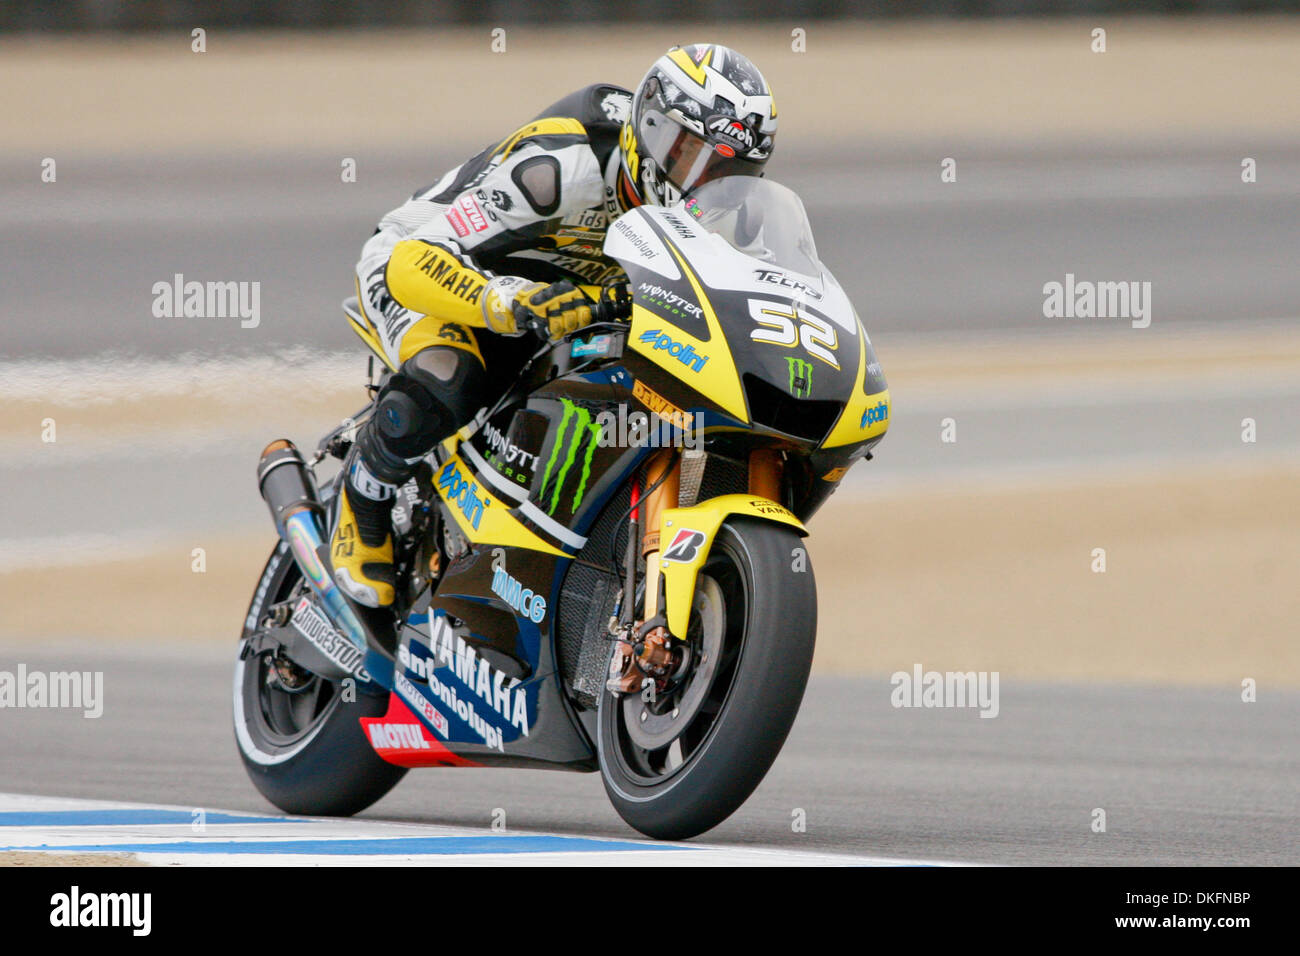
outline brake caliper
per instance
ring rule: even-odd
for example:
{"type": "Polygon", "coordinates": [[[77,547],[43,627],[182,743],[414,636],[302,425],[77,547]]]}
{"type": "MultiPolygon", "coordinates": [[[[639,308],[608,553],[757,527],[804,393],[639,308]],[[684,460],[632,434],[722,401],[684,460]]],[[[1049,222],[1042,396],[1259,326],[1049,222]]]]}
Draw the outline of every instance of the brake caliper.
{"type": "Polygon", "coordinates": [[[611,662],[606,688],[615,697],[639,691],[650,681],[656,694],[663,692],[684,661],[684,647],[669,634],[663,616],[658,616],[650,621],[641,623],[629,638],[618,641],[611,662]]]}

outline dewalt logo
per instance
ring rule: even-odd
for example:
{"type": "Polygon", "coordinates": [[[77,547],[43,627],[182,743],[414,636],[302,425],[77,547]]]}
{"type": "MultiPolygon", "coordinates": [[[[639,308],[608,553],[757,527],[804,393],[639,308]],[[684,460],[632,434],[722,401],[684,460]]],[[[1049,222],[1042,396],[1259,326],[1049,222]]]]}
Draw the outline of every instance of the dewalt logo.
{"type": "Polygon", "coordinates": [[[560,398],[564,410],[552,451],[545,468],[539,493],[540,504],[553,516],[561,500],[561,491],[570,475],[576,469],[579,475],[574,491],[570,510],[576,512],[582,502],[590,476],[592,458],[603,434],[601,426],[595,423],[589,410],[578,406],[568,398],[560,398]]]}
{"type": "Polygon", "coordinates": [[[644,404],[655,414],[668,423],[684,430],[690,430],[693,426],[694,416],[690,413],[682,410],[639,380],[635,380],[633,388],[633,395],[644,404]]]}

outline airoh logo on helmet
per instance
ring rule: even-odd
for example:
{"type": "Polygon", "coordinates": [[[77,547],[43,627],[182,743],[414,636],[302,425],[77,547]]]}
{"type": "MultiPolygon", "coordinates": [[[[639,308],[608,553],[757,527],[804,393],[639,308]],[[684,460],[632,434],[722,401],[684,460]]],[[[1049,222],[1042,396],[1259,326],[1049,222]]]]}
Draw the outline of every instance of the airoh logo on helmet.
{"type": "Polygon", "coordinates": [[[755,138],[753,132],[741,122],[735,118],[724,115],[718,115],[708,121],[707,126],[708,130],[716,135],[722,136],[735,141],[748,150],[752,149],[755,144],[755,138]]]}

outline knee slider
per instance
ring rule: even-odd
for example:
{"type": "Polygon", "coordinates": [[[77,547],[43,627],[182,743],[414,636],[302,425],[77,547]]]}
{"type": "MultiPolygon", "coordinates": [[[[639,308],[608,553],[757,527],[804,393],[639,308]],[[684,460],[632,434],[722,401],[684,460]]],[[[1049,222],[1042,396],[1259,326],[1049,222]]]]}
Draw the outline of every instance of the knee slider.
{"type": "Polygon", "coordinates": [[[399,372],[389,378],[378,398],[366,444],[373,458],[388,458],[393,465],[396,461],[414,459],[424,455],[456,428],[447,423],[445,413],[438,402],[421,386],[399,372]]]}
{"type": "Polygon", "coordinates": [[[463,350],[435,347],[424,350],[411,358],[385,384],[377,401],[371,428],[364,428],[359,438],[367,461],[388,473],[395,474],[407,467],[406,462],[422,456],[468,421],[481,405],[485,378],[481,363],[474,355],[463,350]]]}
{"type": "Polygon", "coordinates": [[[389,386],[378,400],[375,413],[377,427],[384,436],[391,439],[401,439],[417,435],[424,431],[429,423],[429,415],[422,403],[406,389],[389,386]]]}
{"type": "Polygon", "coordinates": [[[444,424],[444,432],[439,439],[446,437],[471,419],[483,403],[486,387],[486,375],[482,362],[472,353],[461,349],[433,347],[418,352],[402,365],[400,376],[417,387],[430,403],[430,411],[435,412],[444,424]]]}

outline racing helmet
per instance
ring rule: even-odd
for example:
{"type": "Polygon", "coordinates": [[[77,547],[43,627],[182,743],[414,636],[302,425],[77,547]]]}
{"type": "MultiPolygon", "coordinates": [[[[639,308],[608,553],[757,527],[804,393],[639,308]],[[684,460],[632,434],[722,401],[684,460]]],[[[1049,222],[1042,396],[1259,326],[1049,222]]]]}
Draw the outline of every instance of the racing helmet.
{"type": "Polygon", "coordinates": [[[638,86],[620,140],[621,162],[618,197],[624,209],[644,203],[668,206],[707,181],[730,175],[761,176],[772,150],[777,126],[775,103],[767,82],[751,61],[727,47],[713,43],[674,47],[656,61],[638,86]]]}

